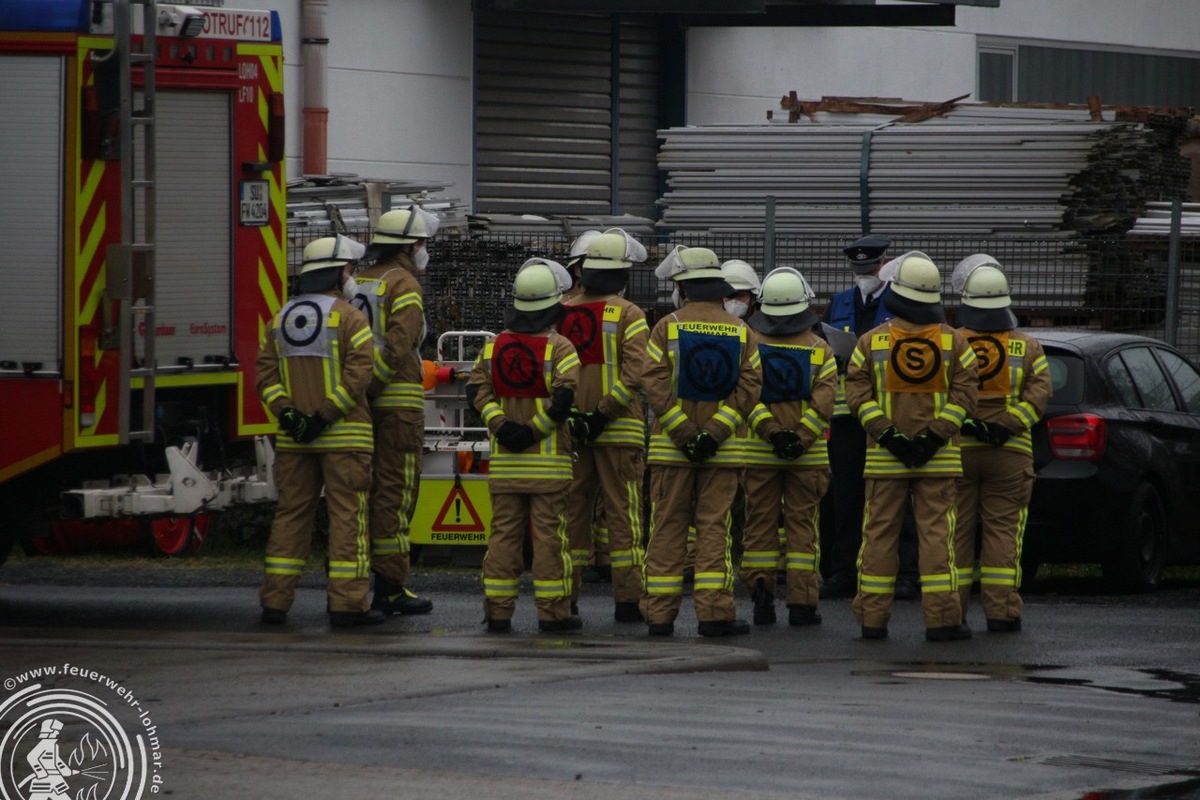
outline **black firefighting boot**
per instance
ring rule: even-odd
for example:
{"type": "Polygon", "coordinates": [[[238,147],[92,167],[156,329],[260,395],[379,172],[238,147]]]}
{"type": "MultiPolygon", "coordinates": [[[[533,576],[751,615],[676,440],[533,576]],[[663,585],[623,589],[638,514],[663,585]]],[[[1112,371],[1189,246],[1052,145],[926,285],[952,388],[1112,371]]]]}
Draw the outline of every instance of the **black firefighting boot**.
{"type": "Polygon", "coordinates": [[[388,580],[379,575],[375,575],[375,588],[371,608],[378,610],[387,615],[419,615],[429,613],[432,609],[432,602],[428,599],[417,595],[400,584],[388,580]]]}
{"type": "Polygon", "coordinates": [[[698,622],[698,632],[701,637],[719,637],[750,634],[750,625],[742,619],[722,620],[702,621],[698,622]]]}
{"type": "Polygon", "coordinates": [[[619,622],[641,622],[645,619],[641,611],[637,602],[615,602],[614,619],[619,622]]]}
{"type": "Polygon", "coordinates": [[[965,624],[961,624],[956,626],[946,626],[926,628],[926,640],[932,642],[955,641],[972,639],[972,630],[965,624]]]}
{"type": "Polygon", "coordinates": [[[766,582],[760,579],[756,583],[753,595],[754,606],[753,611],[753,622],[757,625],[766,625],[775,624],[777,620],[773,594],[767,590],[766,582]]]}
{"type": "Polygon", "coordinates": [[[815,605],[801,604],[788,604],[789,616],[789,626],[801,626],[816,625],[822,623],[822,618],[815,605]]]}

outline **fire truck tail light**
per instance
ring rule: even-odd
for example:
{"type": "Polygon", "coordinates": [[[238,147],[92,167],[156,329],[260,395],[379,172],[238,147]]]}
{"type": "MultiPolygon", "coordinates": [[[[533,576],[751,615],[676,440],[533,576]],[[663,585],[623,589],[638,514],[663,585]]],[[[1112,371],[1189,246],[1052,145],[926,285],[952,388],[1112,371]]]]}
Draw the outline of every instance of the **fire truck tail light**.
{"type": "Polygon", "coordinates": [[[98,336],[97,326],[89,325],[80,327],[79,366],[79,417],[81,429],[91,427],[95,424],[95,405],[99,387],[98,371],[95,366],[95,359],[98,336]]]}
{"type": "Polygon", "coordinates": [[[267,160],[272,163],[277,163],[283,161],[285,154],[285,107],[282,93],[274,92],[269,95],[268,138],[268,151],[267,160]]]}

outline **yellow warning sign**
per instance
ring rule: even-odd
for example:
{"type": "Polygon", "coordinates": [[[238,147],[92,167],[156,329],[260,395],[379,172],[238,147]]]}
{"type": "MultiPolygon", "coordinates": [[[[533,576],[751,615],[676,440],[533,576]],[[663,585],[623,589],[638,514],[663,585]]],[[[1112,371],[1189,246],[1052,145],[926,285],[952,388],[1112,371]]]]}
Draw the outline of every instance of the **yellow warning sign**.
{"type": "Polygon", "coordinates": [[[410,541],[419,544],[480,545],[486,544],[490,532],[491,500],[485,476],[463,476],[458,480],[452,477],[436,478],[422,476],[418,502],[410,526],[410,541]]]}

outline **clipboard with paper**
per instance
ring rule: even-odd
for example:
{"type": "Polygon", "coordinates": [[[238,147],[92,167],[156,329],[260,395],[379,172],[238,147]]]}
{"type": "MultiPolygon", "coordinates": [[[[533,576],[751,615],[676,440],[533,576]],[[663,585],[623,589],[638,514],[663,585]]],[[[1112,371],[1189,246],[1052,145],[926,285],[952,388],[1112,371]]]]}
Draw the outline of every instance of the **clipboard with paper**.
{"type": "Polygon", "coordinates": [[[858,342],[858,336],[852,332],[840,330],[822,322],[821,327],[822,335],[833,350],[835,356],[842,365],[848,363],[858,342]]]}

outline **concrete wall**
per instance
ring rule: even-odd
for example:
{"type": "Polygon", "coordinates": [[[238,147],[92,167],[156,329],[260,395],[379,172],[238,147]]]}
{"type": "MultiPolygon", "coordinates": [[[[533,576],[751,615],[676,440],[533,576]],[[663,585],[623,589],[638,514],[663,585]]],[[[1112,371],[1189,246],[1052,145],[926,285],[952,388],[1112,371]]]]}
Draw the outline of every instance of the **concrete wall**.
{"type": "Polygon", "coordinates": [[[1200,56],[1200,10],[1193,0],[1003,0],[998,9],[959,7],[955,28],[896,29],[882,28],[694,28],[688,33],[687,120],[691,124],[764,122],[767,109],[779,111],[779,99],[794,89],[804,100],[829,95],[895,97],[917,101],[942,101],[975,91],[977,35],[1043,43],[1058,41],[1086,45],[1200,56]]]}
{"type": "MultiPolygon", "coordinates": [[[[471,203],[472,131],[472,18],[469,0],[330,0],[327,20],[328,48],[327,99],[329,105],[327,171],[356,173],[364,177],[447,181],[454,186],[446,194],[471,203]]],[[[288,118],[287,155],[289,176],[301,175],[303,89],[300,0],[228,0],[228,6],[279,10],[285,45],[285,89],[288,118]]]]}

